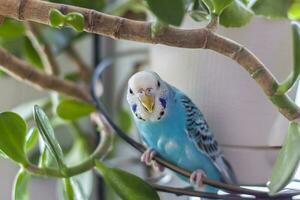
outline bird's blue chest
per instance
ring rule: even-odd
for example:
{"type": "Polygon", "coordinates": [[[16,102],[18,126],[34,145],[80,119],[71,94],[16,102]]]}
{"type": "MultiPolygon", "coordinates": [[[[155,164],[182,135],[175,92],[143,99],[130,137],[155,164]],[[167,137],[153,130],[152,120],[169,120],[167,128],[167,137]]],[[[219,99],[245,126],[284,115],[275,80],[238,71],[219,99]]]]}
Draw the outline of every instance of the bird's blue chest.
{"type": "Polygon", "coordinates": [[[188,140],[186,136],[185,129],[185,121],[183,112],[181,107],[173,105],[169,107],[168,111],[165,116],[165,117],[158,121],[154,122],[144,122],[140,121],[136,123],[140,131],[143,138],[147,145],[155,150],[162,156],[168,158],[171,162],[177,163],[179,157],[177,156],[182,154],[185,150],[185,145],[187,144],[188,140]]]}
{"type": "Polygon", "coordinates": [[[182,168],[192,171],[199,169],[204,170],[209,177],[217,180],[220,178],[220,174],[206,154],[202,153],[195,145],[187,135],[186,130],[186,116],[183,108],[180,104],[175,102],[174,105],[169,105],[168,111],[165,116],[165,117],[158,121],[154,122],[145,122],[140,120],[136,122],[141,135],[142,135],[143,139],[149,148],[151,148],[158,152],[160,156],[169,161],[182,168]]]}

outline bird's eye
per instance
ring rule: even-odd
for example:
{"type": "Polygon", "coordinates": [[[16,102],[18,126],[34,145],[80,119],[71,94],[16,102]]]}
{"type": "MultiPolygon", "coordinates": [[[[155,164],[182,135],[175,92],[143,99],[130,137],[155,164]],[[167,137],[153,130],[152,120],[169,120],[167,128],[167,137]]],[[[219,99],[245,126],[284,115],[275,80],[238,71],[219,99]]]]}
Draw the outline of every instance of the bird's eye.
{"type": "Polygon", "coordinates": [[[158,80],[157,85],[159,88],[160,86],[160,82],[158,80]]]}
{"type": "Polygon", "coordinates": [[[129,89],[130,94],[134,94],[133,93],[132,89],[129,89]]]}

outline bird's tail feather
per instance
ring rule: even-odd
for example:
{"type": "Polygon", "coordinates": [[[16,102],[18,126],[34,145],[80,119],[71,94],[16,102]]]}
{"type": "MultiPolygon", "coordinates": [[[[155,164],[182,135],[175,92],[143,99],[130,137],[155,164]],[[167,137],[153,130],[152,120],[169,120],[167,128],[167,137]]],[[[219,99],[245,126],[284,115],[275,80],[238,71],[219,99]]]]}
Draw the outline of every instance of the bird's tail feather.
{"type": "Polygon", "coordinates": [[[222,156],[220,156],[217,160],[218,164],[217,165],[221,167],[219,169],[222,175],[222,178],[225,183],[233,184],[237,184],[238,182],[235,174],[233,169],[228,161],[222,156]]]}

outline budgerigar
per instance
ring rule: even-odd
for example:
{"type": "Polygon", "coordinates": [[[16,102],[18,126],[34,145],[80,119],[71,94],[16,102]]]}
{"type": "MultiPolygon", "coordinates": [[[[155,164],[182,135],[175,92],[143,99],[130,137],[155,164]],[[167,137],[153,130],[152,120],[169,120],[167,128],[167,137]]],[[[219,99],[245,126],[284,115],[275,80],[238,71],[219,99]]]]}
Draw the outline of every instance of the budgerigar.
{"type": "MultiPolygon", "coordinates": [[[[147,145],[148,149],[141,157],[146,164],[150,165],[153,156],[157,153],[163,158],[182,168],[193,172],[190,178],[190,182],[194,185],[201,185],[203,176],[228,183],[236,183],[234,172],[231,167],[224,157],[205,120],[203,115],[191,100],[183,93],[160,78],[155,72],[147,71],[136,72],[129,80],[128,87],[127,100],[134,115],[135,122],[140,133],[143,141],[147,145]]],[[[203,190],[211,192],[217,192],[215,188],[206,186],[203,190]]]]}

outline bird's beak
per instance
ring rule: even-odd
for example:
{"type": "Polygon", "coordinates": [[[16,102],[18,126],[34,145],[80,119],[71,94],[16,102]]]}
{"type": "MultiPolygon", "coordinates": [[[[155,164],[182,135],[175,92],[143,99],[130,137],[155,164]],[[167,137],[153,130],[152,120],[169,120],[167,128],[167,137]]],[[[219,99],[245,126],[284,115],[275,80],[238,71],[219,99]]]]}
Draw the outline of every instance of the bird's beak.
{"type": "Polygon", "coordinates": [[[154,97],[150,95],[143,95],[140,99],[142,105],[145,109],[147,112],[152,113],[154,108],[154,97]]]}

